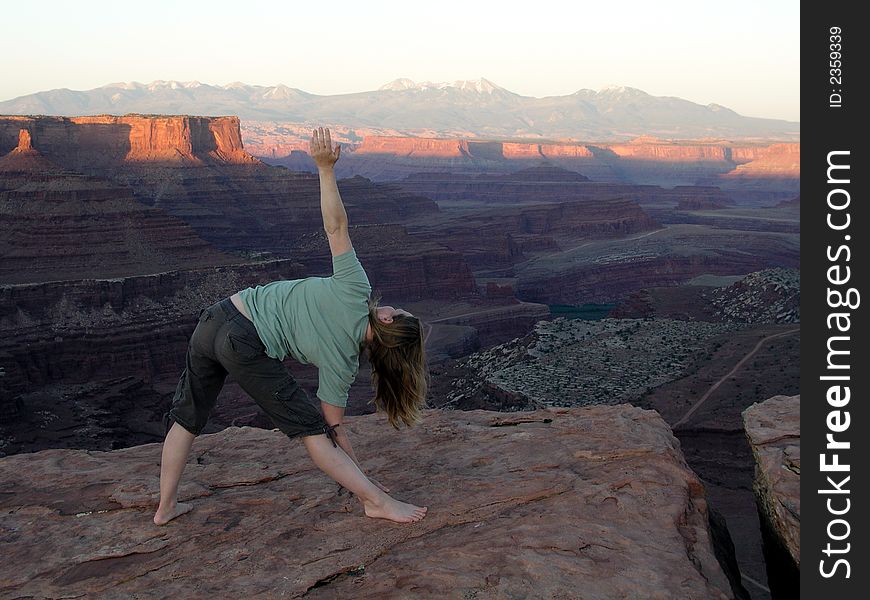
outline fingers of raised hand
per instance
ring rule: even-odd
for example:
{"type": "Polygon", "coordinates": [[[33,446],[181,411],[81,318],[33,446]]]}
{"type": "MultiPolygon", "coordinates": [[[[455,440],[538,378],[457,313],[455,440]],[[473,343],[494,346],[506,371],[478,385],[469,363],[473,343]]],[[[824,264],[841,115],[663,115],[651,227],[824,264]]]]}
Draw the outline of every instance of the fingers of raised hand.
{"type": "Polygon", "coordinates": [[[313,129],[310,144],[310,153],[312,157],[317,156],[322,156],[326,157],[331,155],[336,162],[340,155],[341,146],[338,143],[335,148],[332,147],[331,134],[330,129],[321,127],[313,129]]]}

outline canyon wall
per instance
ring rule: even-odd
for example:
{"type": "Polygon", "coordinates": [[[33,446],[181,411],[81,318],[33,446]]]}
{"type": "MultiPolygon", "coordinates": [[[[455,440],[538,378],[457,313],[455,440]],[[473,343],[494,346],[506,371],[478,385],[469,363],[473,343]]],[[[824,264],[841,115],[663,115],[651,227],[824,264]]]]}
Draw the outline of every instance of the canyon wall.
{"type": "Polygon", "coordinates": [[[579,171],[597,181],[667,185],[706,183],[720,176],[730,174],[738,176],[792,178],[799,177],[799,163],[790,158],[799,153],[799,143],[758,144],[719,141],[675,142],[653,138],[639,138],[628,143],[608,144],[565,142],[486,141],[472,138],[443,139],[376,136],[366,136],[360,144],[347,153],[348,160],[341,168],[379,180],[400,179],[416,172],[446,169],[456,173],[505,172],[546,161],[552,164],[579,171]],[[747,163],[757,163],[742,170],[737,168],[747,163]]]}
{"type": "Polygon", "coordinates": [[[146,206],[135,200],[133,191],[128,187],[97,177],[67,172],[16,172],[0,170],[0,284],[139,275],[194,266],[210,266],[240,262],[240,258],[217,250],[205,241],[184,221],[161,210],[146,206]]]}
{"type": "MultiPolygon", "coordinates": [[[[0,117],[0,218],[7,226],[2,234],[7,243],[2,281],[18,283],[44,280],[140,274],[208,264],[238,262],[236,256],[228,261],[223,253],[264,254],[309,261],[318,269],[330,253],[321,238],[314,253],[307,246],[312,235],[323,237],[318,177],[263,165],[243,150],[237,117],[140,116],[130,115],[122,117],[0,117]],[[53,214],[47,231],[41,219],[46,214],[53,214]]],[[[476,294],[474,283],[461,255],[433,241],[409,239],[406,233],[385,230],[384,235],[368,235],[371,273],[385,292],[407,299],[476,294]],[[403,250],[405,243],[427,253],[423,259],[403,250]]],[[[390,224],[439,212],[433,200],[389,185],[378,185],[360,176],[339,183],[352,226],[390,224]]]]}
{"type": "Polygon", "coordinates": [[[105,279],[89,279],[0,286],[0,365],[5,375],[0,381],[6,392],[12,394],[56,382],[79,383],[122,375],[134,375],[148,381],[161,374],[174,373],[183,362],[185,348],[200,309],[241,289],[279,279],[290,279],[304,276],[302,265],[292,261],[278,260],[105,279]]]}
{"type": "Polygon", "coordinates": [[[32,139],[32,146],[52,162],[75,170],[138,162],[174,165],[233,164],[253,164],[260,162],[243,150],[238,117],[153,116],[137,115],[116,116],[104,115],[89,117],[32,117],[0,116],[0,156],[9,152],[17,145],[20,130],[27,130],[32,139]]]}

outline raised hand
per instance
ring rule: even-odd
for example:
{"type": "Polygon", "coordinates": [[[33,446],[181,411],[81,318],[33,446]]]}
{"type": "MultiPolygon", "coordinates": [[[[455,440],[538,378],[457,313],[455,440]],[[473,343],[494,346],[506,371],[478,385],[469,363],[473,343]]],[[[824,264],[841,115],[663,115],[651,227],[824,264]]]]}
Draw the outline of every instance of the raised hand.
{"type": "Polygon", "coordinates": [[[333,150],[329,128],[325,130],[322,126],[314,130],[310,144],[310,154],[319,169],[332,167],[339,158],[341,147],[338,143],[333,150]]]}

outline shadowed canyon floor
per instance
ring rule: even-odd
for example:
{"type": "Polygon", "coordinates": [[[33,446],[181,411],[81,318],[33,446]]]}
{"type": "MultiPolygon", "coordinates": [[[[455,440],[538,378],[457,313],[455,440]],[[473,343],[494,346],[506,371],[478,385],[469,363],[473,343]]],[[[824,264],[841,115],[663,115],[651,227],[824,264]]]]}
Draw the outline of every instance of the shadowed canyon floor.
{"type": "Polygon", "coordinates": [[[621,405],[580,409],[553,409],[513,415],[427,411],[422,425],[402,433],[392,432],[381,415],[350,418],[347,424],[364,465],[400,497],[429,507],[428,516],[418,524],[402,525],[365,518],[358,502],[314,467],[298,440],[289,441],[280,432],[234,427],[196,440],[180,487],[180,499],[193,502],[194,510],[160,529],[151,523],[158,488],[160,445],[152,444],[105,453],[58,449],[0,459],[3,561],[0,594],[13,595],[157,598],[177,593],[191,599],[214,594],[253,598],[292,597],[321,598],[500,598],[509,597],[615,599],[621,598],[702,599],[735,597],[712,546],[703,486],[687,466],[669,429],[656,413],[621,405]]]}

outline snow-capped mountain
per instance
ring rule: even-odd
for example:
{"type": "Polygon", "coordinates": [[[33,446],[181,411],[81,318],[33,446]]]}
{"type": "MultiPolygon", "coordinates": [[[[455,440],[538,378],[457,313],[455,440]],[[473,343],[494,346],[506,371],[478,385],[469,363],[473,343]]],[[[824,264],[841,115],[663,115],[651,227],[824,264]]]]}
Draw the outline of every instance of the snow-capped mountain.
{"type": "Polygon", "coordinates": [[[444,90],[448,91],[452,90],[474,92],[481,94],[506,93],[516,95],[486,79],[482,78],[475,80],[457,80],[451,83],[447,82],[434,82],[428,81],[417,83],[410,79],[404,78],[399,78],[388,83],[378,88],[378,91],[430,90],[444,90]]]}
{"type": "Polygon", "coordinates": [[[715,103],[705,106],[674,97],[655,97],[639,89],[615,85],[596,90],[582,89],[564,96],[531,97],[517,94],[484,78],[446,82],[416,81],[400,77],[372,91],[322,96],[284,85],[262,86],[235,82],[224,85],[210,85],[195,81],[166,81],[114,83],[86,91],[61,89],[39,92],[0,103],[0,114],[82,115],[139,113],[160,114],[237,115],[244,120],[256,120],[313,123],[386,129],[412,134],[416,131],[489,137],[556,137],[589,140],[628,139],[646,134],[674,139],[708,137],[796,140],[799,136],[799,123],[746,117],[715,103]]]}

